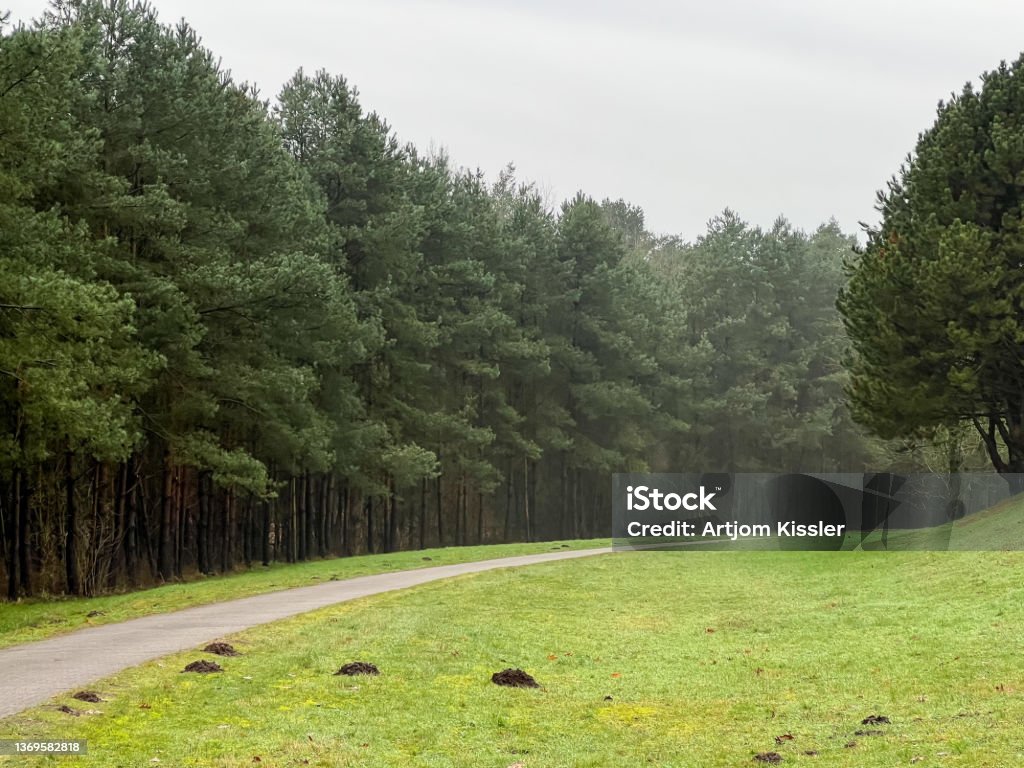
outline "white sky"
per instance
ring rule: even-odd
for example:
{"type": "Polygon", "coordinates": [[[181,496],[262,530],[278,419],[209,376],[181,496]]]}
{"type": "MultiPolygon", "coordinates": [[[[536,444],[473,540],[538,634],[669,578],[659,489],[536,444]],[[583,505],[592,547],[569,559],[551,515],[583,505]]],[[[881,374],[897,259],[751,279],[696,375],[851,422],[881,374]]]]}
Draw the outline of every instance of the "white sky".
{"type": "MultiPolygon", "coordinates": [[[[423,148],[444,146],[459,164],[482,168],[493,177],[509,160],[558,201],[580,189],[595,197],[624,198],[645,208],[649,229],[694,238],[708,219],[728,206],[752,222],[767,226],[780,213],[807,230],[834,215],[848,232],[863,220],[875,222],[874,197],[934,117],[937,100],[1024,49],[1024,3],[1007,0],[786,0],[624,1],[590,0],[448,1],[246,0],[154,0],[164,22],[186,18],[239,80],[255,81],[269,98],[299,66],[343,74],[359,89],[363,106],[382,114],[403,139],[423,148]]],[[[8,0],[15,20],[40,14],[43,0],[8,0]]]]}

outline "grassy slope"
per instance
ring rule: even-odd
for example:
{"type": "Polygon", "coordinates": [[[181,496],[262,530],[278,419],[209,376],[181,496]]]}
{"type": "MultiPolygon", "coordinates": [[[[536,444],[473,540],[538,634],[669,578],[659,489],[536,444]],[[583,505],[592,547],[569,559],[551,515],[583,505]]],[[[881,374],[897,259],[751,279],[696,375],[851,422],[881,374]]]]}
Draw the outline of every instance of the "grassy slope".
{"type": "MultiPolygon", "coordinates": [[[[901,765],[994,767],[1019,764],[1024,756],[1019,727],[1024,720],[1024,667],[1020,662],[1020,628],[1024,623],[1024,552],[930,553],[637,552],[476,575],[349,603],[245,632],[233,639],[245,656],[221,660],[225,673],[205,676],[179,674],[183,665],[205,654],[190,652],[125,672],[95,686],[108,701],[93,706],[65,698],[0,724],[0,735],[88,738],[88,758],[59,758],[61,766],[253,766],[346,766],[722,766],[760,765],[751,759],[758,752],[779,751],[788,765],[872,767],[901,765]],[[489,683],[491,672],[519,665],[540,679],[542,690],[505,690],[489,683]],[[383,672],[376,678],[333,677],[340,664],[356,659],[376,662],[383,672]],[[882,735],[854,736],[870,713],[890,716],[882,735]],[[63,703],[95,713],[73,718],[54,709],[63,703]],[[777,747],[773,738],[788,732],[796,738],[777,747]]],[[[7,758],[19,765],[57,763],[58,759],[7,758]]]]}
{"type": "MultiPolygon", "coordinates": [[[[848,550],[862,549],[869,551],[885,550],[896,551],[1009,551],[1024,550],[1024,497],[1014,497],[964,518],[930,528],[916,529],[891,529],[887,532],[873,531],[864,536],[859,532],[847,533],[843,549],[848,550]]],[[[780,539],[774,538],[748,538],[737,541],[706,539],[691,540],[680,544],[678,548],[693,551],[699,549],[714,549],[764,551],[776,551],[782,548],[780,539]]],[[[789,539],[786,544],[794,549],[825,548],[813,539],[789,539]]],[[[667,548],[669,539],[663,539],[660,548],[667,548]]],[[[636,540],[642,545],[650,540],[636,540]]]]}
{"type": "Polygon", "coordinates": [[[81,628],[294,587],[335,579],[344,579],[371,574],[503,557],[547,552],[559,548],[582,549],[609,545],[609,540],[552,542],[448,548],[325,560],[293,565],[276,564],[267,568],[256,566],[252,570],[231,575],[213,577],[122,594],[92,598],[23,601],[13,604],[0,602],[0,647],[26,642],[81,628]],[[95,610],[103,614],[89,617],[95,610]]]}
{"type": "MultiPolygon", "coordinates": [[[[924,550],[981,551],[1024,550],[1024,498],[1014,497],[992,507],[969,516],[934,528],[915,530],[894,530],[889,532],[884,546],[891,550],[924,550]]],[[[873,531],[862,543],[864,549],[882,548],[882,534],[873,531]]]]}

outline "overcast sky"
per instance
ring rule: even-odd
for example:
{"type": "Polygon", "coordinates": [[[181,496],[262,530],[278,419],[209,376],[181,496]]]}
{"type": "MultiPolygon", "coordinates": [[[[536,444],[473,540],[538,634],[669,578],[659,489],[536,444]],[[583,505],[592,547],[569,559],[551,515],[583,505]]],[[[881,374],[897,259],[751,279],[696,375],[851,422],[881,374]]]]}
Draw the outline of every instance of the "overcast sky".
{"type": "MultiPolygon", "coordinates": [[[[558,201],[580,189],[597,198],[624,198],[644,208],[650,230],[694,238],[714,214],[729,206],[754,223],[768,226],[779,213],[807,230],[834,215],[847,232],[858,230],[857,221],[875,221],[874,196],[934,118],[937,101],[1024,48],[1024,4],[1010,0],[859,0],[855,3],[830,0],[735,0],[619,2],[600,0],[437,1],[257,0],[155,0],[164,21],[186,18],[238,79],[254,82],[271,98],[298,66],[343,74],[359,89],[364,106],[385,116],[400,137],[423,148],[443,146],[459,164],[482,168],[492,177],[509,161],[558,201]]],[[[15,19],[37,16],[44,6],[42,0],[8,0],[15,19]]]]}

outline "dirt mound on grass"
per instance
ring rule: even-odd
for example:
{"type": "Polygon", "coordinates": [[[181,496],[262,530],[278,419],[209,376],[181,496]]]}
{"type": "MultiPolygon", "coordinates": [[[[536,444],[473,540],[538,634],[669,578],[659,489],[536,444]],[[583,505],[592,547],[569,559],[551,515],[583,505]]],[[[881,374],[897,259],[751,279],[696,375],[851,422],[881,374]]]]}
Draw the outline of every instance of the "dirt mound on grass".
{"type": "Polygon", "coordinates": [[[223,642],[215,642],[209,644],[203,648],[204,652],[227,657],[233,657],[242,655],[231,645],[223,642]]]}
{"type": "Polygon", "coordinates": [[[753,760],[759,762],[770,764],[778,764],[782,762],[783,758],[778,752],[767,752],[765,753],[760,753],[754,756],[753,760]]]}
{"type": "Polygon", "coordinates": [[[874,715],[870,715],[861,721],[862,726],[863,725],[891,724],[891,720],[886,716],[874,715]]]}
{"type": "Polygon", "coordinates": [[[181,671],[184,673],[198,673],[203,674],[221,672],[223,671],[222,667],[217,663],[205,660],[199,660],[189,664],[181,671]]]}
{"type": "Polygon", "coordinates": [[[358,661],[345,664],[335,673],[335,676],[378,675],[380,674],[377,666],[367,662],[358,661]]]}
{"type": "Polygon", "coordinates": [[[66,705],[61,705],[58,709],[60,712],[77,717],[81,715],[81,711],[72,708],[66,705]]]}
{"type": "Polygon", "coordinates": [[[502,686],[524,688],[536,688],[540,687],[536,680],[529,674],[520,669],[509,668],[493,674],[491,680],[495,684],[502,686]]]}
{"type": "Polygon", "coordinates": [[[72,698],[80,701],[92,703],[99,703],[103,701],[99,695],[92,691],[80,691],[73,694],[72,698]]]}

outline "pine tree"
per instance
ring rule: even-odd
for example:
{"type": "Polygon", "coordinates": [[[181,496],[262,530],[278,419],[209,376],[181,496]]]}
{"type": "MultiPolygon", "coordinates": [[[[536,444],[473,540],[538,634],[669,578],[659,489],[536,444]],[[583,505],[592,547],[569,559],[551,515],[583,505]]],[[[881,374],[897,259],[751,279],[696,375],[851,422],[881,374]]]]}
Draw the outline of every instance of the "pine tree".
{"type": "Polygon", "coordinates": [[[856,418],[885,438],[925,436],[939,429],[955,429],[960,423],[973,424],[986,445],[993,467],[1007,476],[1015,492],[1024,489],[1024,396],[1019,373],[1024,352],[1024,279],[1020,268],[1024,251],[1019,200],[1024,151],[1024,57],[984,75],[980,91],[970,84],[939,107],[935,124],[920,136],[915,150],[879,198],[880,226],[868,232],[868,245],[850,265],[850,284],[838,303],[853,344],[850,395],[856,418]]]}

